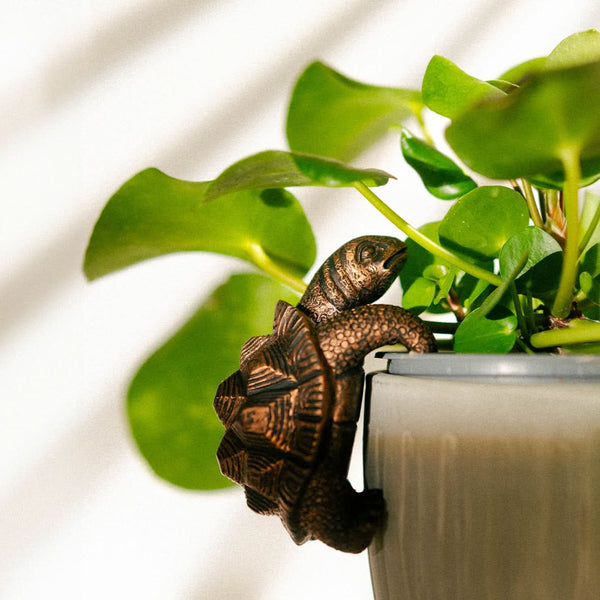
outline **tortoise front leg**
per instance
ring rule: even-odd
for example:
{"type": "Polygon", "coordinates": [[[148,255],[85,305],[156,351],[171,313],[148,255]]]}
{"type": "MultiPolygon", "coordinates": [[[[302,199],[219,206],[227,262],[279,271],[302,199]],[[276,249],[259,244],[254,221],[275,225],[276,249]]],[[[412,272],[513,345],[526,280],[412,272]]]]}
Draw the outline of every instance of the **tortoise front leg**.
{"type": "Polygon", "coordinates": [[[421,353],[428,352],[435,352],[437,348],[434,336],[420,318],[397,306],[382,304],[362,306],[343,312],[318,326],[319,343],[327,361],[331,366],[336,374],[361,366],[365,355],[382,346],[392,344],[403,344],[408,350],[421,353]]]}
{"type": "Polygon", "coordinates": [[[332,420],[336,423],[351,423],[355,425],[359,418],[362,401],[362,397],[364,378],[364,373],[361,365],[341,373],[336,373],[335,380],[335,397],[332,412],[332,420]]]}
{"type": "Polygon", "coordinates": [[[327,453],[310,480],[302,499],[299,514],[300,526],[310,533],[311,537],[322,541],[333,548],[346,552],[359,553],[368,546],[385,516],[385,504],[381,490],[366,490],[357,493],[346,478],[347,465],[343,464],[347,449],[352,446],[355,427],[348,423],[342,424],[333,423],[331,437],[327,453]]]}

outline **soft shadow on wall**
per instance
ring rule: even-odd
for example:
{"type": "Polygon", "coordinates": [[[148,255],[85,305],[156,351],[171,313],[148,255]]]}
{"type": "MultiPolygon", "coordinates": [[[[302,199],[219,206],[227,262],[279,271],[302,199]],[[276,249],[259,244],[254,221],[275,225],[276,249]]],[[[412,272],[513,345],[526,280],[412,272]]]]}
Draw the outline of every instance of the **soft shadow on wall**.
{"type": "MultiPolygon", "coordinates": [[[[404,71],[419,72],[434,51],[468,66],[488,59],[508,67],[513,58],[548,49],[567,33],[599,24],[600,10],[596,2],[484,1],[464,0],[454,3],[409,1],[307,3],[304,10],[312,14],[309,27],[297,16],[286,21],[285,7],[274,8],[271,28],[254,20],[264,17],[267,3],[173,1],[169,2],[104,3],[101,7],[66,2],[59,7],[26,2],[6,11],[4,44],[23,27],[23,39],[39,52],[10,78],[2,94],[1,178],[7,187],[3,200],[0,331],[2,338],[0,369],[4,388],[0,404],[4,424],[0,524],[3,551],[0,560],[0,587],[11,597],[39,597],[39,590],[63,590],[65,597],[79,598],[91,581],[98,581],[90,597],[142,592],[148,597],[272,598],[292,598],[289,581],[295,583],[298,594],[338,588],[332,580],[343,578],[350,597],[364,598],[365,565],[312,543],[299,549],[290,545],[277,520],[257,518],[246,510],[239,493],[187,494],[155,480],[134,450],[123,414],[122,398],[128,379],[142,358],[172,330],[205,292],[200,281],[188,281],[174,259],[88,286],[80,273],[83,251],[94,220],[106,198],[137,169],[153,163],[179,177],[211,177],[230,160],[271,145],[283,146],[281,111],[293,79],[307,62],[318,57],[358,75],[368,73],[374,63],[390,74],[386,82],[403,81],[404,71]],[[244,10],[258,40],[272,36],[282,44],[253,54],[254,65],[223,63],[220,85],[217,69],[206,79],[207,98],[196,81],[208,67],[199,60],[188,82],[172,81],[182,99],[139,94],[155,90],[148,82],[153,69],[169,83],[160,55],[186,49],[186,61],[201,47],[193,39],[198,31],[240,22],[244,10]],[[402,44],[406,36],[414,36],[413,51],[401,61],[384,57],[386,45],[402,44]],[[71,29],[61,29],[59,20],[69,20],[71,29]],[[123,112],[108,119],[122,101],[123,112]]],[[[321,195],[306,194],[307,211],[319,216],[320,240],[338,225],[337,236],[346,235],[338,214],[344,210],[343,198],[324,205],[321,195]]],[[[210,268],[224,272],[205,276],[215,283],[233,263],[210,262],[210,268]]],[[[379,228],[381,222],[365,216],[364,227],[379,228]]],[[[232,30],[227,39],[246,39],[232,30]]],[[[197,268],[190,279],[206,275],[197,268]]]]}

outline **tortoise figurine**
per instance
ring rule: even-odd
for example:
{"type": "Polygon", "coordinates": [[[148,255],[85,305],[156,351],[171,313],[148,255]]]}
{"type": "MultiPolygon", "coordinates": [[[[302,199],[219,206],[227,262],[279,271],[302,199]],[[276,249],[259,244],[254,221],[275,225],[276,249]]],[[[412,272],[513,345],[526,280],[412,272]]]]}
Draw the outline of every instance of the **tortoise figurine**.
{"type": "Polygon", "coordinates": [[[364,375],[362,366],[365,355],[382,345],[401,343],[414,353],[436,351],[435,339],[426,325],[416,316],[397,306],[370,303],[378,299],[396,278],[406,259],[406,245],[393,237],[367,236],[351,240],[331,255],[316,273],[296,308],[281,300],[277,303],[272,334],[251,338],[241,349],[240,369],[219,385],[213,407],[227,430],[216,453],[222,473],[245,488],[248,507],[260,514],[278,514],[295,543],[301,544],[310,539],[318,539],[339,550],[357,553],[367,547],[385,515],[385,504],[381,490],[369,489],[357,493],[346,478],[361,404],[364,375]]]}

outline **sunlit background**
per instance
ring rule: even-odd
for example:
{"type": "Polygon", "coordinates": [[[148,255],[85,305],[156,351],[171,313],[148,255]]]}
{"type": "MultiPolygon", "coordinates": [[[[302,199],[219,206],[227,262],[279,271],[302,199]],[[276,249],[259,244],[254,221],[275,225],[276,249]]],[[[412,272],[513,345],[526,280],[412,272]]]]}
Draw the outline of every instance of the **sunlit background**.
{"type": "MultiPolygon", "coordinates": [[[[418,87],[430,55],[443,54],[477,77],[492,78],[523,59],[548,53],[558,41],[575,31],[600,26],[600,4],[595,0],[322,0],[284,1],[201,0],[55,1],[4,2],[0,24],[0,258],[0,599],[133,599],[372,599],[366,554],[346,556],[315,542],[297,548],[277,520],[250,513],[239,490],[205,493],[185,492],[157,479],[134,448],[124,413],[124,396],[130,378],[149,353],[167,338],[230,271],[251,268],[236,261],[203,254],[179,255],[155,260],[88,284],[80,267],[88,237],[104,202],[128,177],[150,165],[178,178],[209,180],[235,160],[264,149],[286,147],[283,126],[287,101],[295,78],[310,61],[319,58],[350,77],[376,84],[418,87]]],[[[303,190],[296,192],[313,222],[321,259],[348,238],[371,232],[394,234],[393,228],[352,190],[303,190]]],[[[404,167],[396,135],[389,138],[354,164],[386,169],[400,178],[380,191],[382,196],[415,225],[439,215],[439,201],[430,200],[415,176],[404,167]]],[[[353,466],[354,477],[360,478],[360,465],[353,466]]]]}

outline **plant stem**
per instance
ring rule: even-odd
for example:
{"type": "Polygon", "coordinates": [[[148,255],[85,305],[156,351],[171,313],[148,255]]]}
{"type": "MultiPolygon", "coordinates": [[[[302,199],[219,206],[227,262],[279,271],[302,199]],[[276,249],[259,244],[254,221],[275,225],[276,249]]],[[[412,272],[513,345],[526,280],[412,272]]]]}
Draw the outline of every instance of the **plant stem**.
{"type": "Polygon", "coordinates": [[[531,184],[527,180],[523,179],[521,180],[524,197],[527,203],[529,213],[534,225],[543,229],[544,224],[536,203],[531,184]]]}
{"type": "MultiPolygon", "coordinates": [[[[484,300],[478,310],[478,314],[480,318],[486,317],[495,307],[500,301],[504,295],[511,287],[515,287],[515,294],[516,292],[516,288],[514,282],[516,278],[526,264],[530,252],[527,249],[523,254],[507,278],[503,280],[499,286],[484,300]]],[[[517,310],[516,305],[514,310],[517,310]]]]}
{"type": "Polygon", "coordinates": [[[565,243],[565,217],[559,192],[556,190],[551,189],[544,192],[544,215],[545,230],[553,236],[564,249],[565,243]]]}
{"type": "Polygon", "coordinates": [[[278,266],[265,252],[259,244],[250,243],[245,247],[250,256],[252,262],[262,270],[277,280],[298,293],[303,294],[307,287],[304,281],[278,266]]]}
{"type": "Polygon", "coordinates": [[[563,194],[565,215],[567,222],[566,239],[561,276],[557,293],[551,311],[553,315],[559,318],[566,318],[570,313],[577,272],[577,263],[579,255],[579,218],[578,195],[579,184],[581,177],[581,170],[579,158],[579,150],[575,147],[564,148],[561,158],[566,177],[563,194]]]}
{"type": "Polygon", "coordinates": [[[572,321],[570,325],[564,328],[548,330],[536,333],[530,337],[530,341],[531,345],[537,348],[552,347],[572,344],[600,342],[600,323],[592,321],[583,320],[581,321],[572,321]]]}
{"type": "Polygon", "coordinates": [[[546,207],[547,201],[547,190],[537,189],[538,203],[539,208],[542,220],[544,227],[546,227],[547,215],[546,207]]]}
{"type": "Polygon", "coordinates": [[[502,278],[487,270],[472,264],[444,248],[420,232],[401,217],[386,204],[369,188],[363,182],[355,182],[353,185],[371,204],[408,237],[428,251],[437,256],[446,262],[475,277],[483,280],[497,287],[502,284],[502,278]]]}
{"type": "Polygon", "coordinates": [[[530,354],[535,354],[529,346],[518,337],[516,339],[516,343],[525,353],[530,354]]]}
{"type": "Polygon", "coordinates": [[[527,317],[530,334],[536,331],[536,327],[535,316],[533,308],[533,298],[531,290],[527,290],[527,302],[526,306],[527,310],[527,317]]]}
{"type": "Polygon", "coordinates": [[[517,290],[516,285],[514,281],[512,281],[510,287],[511,294],[515,312],[521,333],[522,337],[526,339],[530,336],[528,324],[525,318],[519,296],[517,290]]]}

